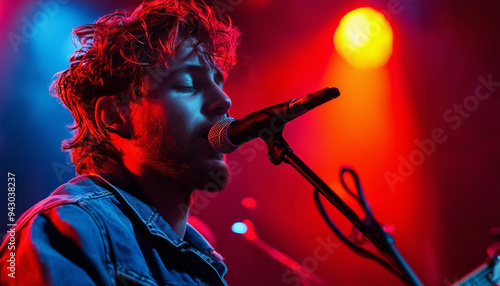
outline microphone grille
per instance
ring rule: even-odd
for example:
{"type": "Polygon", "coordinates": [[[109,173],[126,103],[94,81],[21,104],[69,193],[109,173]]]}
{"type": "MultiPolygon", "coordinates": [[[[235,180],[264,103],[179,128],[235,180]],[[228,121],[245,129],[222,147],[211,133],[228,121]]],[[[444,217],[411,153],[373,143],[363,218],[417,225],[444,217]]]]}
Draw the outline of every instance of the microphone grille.
{"type": "Polygon", "coordinates": [[[223,153],[230,153],[236,150],[239,146],[232,144],[229,139],[227,133],[227,129],[230,124],[236,119],[232,118],[226,118],[215,123],[211,128],[208,134],[208,139],[212,147],[216,150],[223,153]]]}

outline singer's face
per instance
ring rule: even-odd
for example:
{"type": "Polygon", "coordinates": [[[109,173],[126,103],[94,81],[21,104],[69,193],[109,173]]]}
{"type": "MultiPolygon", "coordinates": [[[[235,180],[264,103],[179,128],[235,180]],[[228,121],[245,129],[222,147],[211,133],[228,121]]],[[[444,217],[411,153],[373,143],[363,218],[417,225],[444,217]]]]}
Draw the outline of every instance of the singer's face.
{"type": "Polygon", "coordinates": [[[134,117],[138,118],[136,128],[138,135],[136,148],[140,153],[143,167],[173,179],[191,189],[217,191],[225,188],[229,180],[229,174],[224,155],[214,150],[207,140],[208,131],[213,124],[227,115],[231,102],[222,89],[224,77],[210,62],[208,57],[193,46],[194,39],[187,39],[178,50],[175,58],[168,61],[168,67],[160,80],[151,84],[152,93],[148,98],[141,101],[139,108],[133,110],[134,117]]]}

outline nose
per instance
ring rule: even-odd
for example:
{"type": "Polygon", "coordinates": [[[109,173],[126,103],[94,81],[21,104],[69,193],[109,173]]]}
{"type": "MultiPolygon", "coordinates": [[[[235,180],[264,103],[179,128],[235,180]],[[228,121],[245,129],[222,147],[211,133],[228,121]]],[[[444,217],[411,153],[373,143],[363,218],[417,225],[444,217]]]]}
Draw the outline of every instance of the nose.
{"type": "Polygon", "coordinates": [[[210,118],[219,117],[224,115],[228,113],[228,111],[231,106],[231,100],[227,95],[219,86],[215,85],[208,93],[207,98],[205,105],[205,111],[206,115],[210,118]]]}

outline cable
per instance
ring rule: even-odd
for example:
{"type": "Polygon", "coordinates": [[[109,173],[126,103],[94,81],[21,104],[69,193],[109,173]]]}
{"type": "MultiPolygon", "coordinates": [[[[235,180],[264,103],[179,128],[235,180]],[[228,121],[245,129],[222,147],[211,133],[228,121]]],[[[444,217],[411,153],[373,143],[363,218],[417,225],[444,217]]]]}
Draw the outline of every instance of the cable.
{"type": "MultiPolygon", "coordinates": [[[[404,276],[388,262],[382,258],[363,248],[355,244],[347,238],[333,222],[330,218],[321,202],[319,195],[319,189],[314,189],[314,199],[320,213],[327,224],[343,243],[356,253],[364,257],[375,261],[393,273],[399,278],[406,283],[408,283],[408,279],[404,276]]],[[[376,222],[364,195],[359,178],[354,170],[349,167],[342,167],[340,173],[341,184],[346,191],[358,201],[365,213],[367,219],[371,222],[376,222]],[[356,186],[357,194],[351,191],[347,186],[344,179],[344,173],[348,172],[352,177],[356,186]]]]}
{"type": "Polygon", "coordinates": [[[363,189],[361,185],[360,180],[357,174],[352,168],[346,166],[342,166],[340,172],[340,177],[341,183],[344,189],[354,197],[355,197],[365,212],[365,214],[369,216],[371,218],[373,218],[373,215],[370,206],[369,206],[365,197],[363,189]],[[357,192],[357,194],[354,194],[349,188],[346,184],[344,178],[344,173],[345,173],[348,172],[352,177],[356,186],[357,192]]]}

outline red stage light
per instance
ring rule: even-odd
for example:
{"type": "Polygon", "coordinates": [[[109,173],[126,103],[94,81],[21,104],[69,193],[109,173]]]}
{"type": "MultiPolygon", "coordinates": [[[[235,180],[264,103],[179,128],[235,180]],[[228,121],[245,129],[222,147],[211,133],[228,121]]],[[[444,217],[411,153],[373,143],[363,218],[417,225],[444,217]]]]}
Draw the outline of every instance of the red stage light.
{"type": "Polygon", "coordinates": [[[250,209],[255,208],[257,205],[257,203],[255,199],[250,197],[246,197],[241,200],[242,207],[243,206],[250,209]]]}

